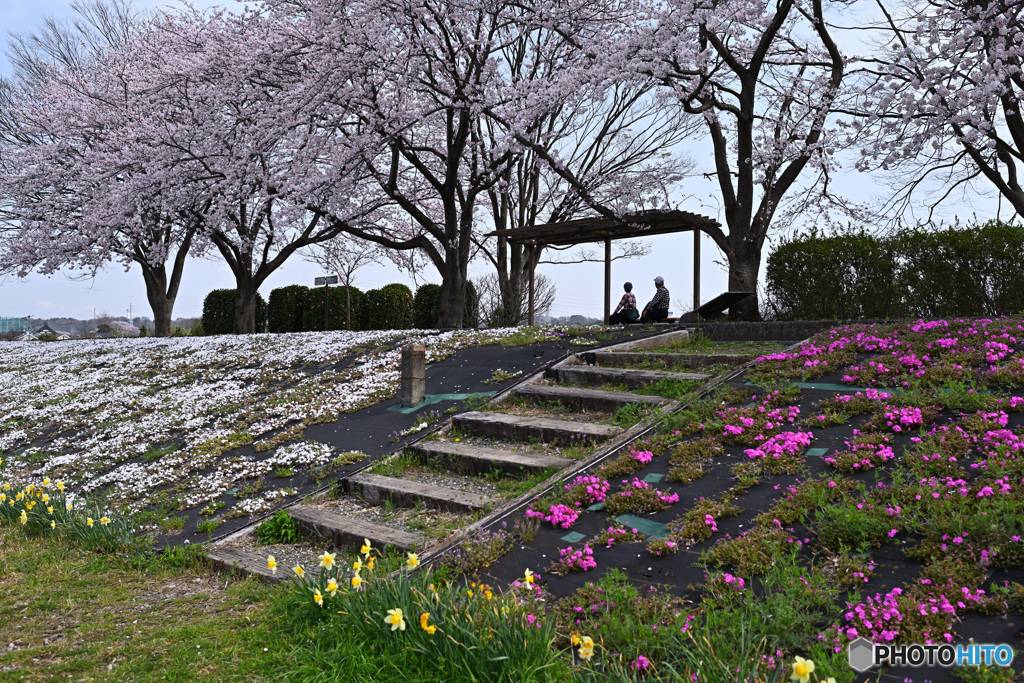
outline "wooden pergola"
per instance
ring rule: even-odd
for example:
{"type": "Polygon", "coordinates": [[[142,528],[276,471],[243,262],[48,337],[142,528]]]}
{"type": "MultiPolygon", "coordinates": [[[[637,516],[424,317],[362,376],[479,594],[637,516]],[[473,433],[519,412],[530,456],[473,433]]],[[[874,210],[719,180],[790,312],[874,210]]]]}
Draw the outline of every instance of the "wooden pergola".
{"type": "Polygon", "coordinates": [[[720,227],[720,223],[708,217],[680,210],[664,211],[651,210],[625,216],[620,220],[602,217],[587,218],[511,230],[491,232],[487,236],[502,236],[510,243],[523,245],[527,248],[529,276],[529,303],[528,324],[534,324],[534,276],[538,255],[537,246],[567,246],[595,242],[604,242],[605,254],[604,323],[608,324],[611,308],[611,242],[615,240],[690,231],[694,233],[694,310],[700,306],[700,231],[705,228],[720,227]]]}

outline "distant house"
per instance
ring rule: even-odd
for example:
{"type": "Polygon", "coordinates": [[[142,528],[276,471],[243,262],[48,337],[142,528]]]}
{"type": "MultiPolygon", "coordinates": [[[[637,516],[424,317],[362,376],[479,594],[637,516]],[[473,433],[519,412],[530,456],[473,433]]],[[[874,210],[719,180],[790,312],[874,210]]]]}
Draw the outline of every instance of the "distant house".
{"type": "Polygon", "coordinates": [[[34,338],[39,338],[45,335],[54,337],[58,340],[66,340],[72,338],[67,333],[53,329],[47,324],[45,324],[34,333],[34,338]]]}
{"type": "Polygon", "coordinates": [[[14,341],[24,342],[27,341],[36,341],[38,338],[30,332],[26,331],[19,334],[19,335],[14,338],[14,341]]]}

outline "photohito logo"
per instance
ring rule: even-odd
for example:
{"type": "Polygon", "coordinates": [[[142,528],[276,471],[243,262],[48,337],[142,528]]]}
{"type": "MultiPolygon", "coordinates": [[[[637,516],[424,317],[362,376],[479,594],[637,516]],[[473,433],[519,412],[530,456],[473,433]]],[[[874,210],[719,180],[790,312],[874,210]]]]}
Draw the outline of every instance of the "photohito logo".
{"type": "Polygon", "coordinates": [[[880,665],[897,666],[940,666],[944,667],[963,666],[992,666],[1009,667],[1013,660],[1015,653],[1011,646],[1004,644],[928,644],[890,645],[876,644],[864,638],[859,638],[848,644],[848,664],[859,673],[880,665]]]}

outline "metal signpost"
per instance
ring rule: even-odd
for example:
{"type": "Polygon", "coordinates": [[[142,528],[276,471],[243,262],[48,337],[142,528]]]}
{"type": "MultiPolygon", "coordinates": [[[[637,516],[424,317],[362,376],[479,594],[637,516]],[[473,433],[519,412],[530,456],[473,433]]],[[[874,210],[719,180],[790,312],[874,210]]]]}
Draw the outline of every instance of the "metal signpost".
{"type": "Polygon", "coordinates": [[[324,302],[324,332],[328,331],[328,306],[329,296],[327,290],[330,284],[338,284],[339,280],[338,275],[331,275],[333,276],[317,277],[315,279],[315,286],[323,285],[325,287],[324,302]]]}

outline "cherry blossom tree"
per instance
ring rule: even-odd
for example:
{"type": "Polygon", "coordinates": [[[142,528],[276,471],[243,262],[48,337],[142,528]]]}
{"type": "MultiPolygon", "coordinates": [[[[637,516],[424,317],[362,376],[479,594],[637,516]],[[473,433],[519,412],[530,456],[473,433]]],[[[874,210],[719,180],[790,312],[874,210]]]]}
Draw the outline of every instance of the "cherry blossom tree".
{"type": "Polygon", "coordinates": [[[170,188],[151,172],[152,149],[137,123],[146,117],[144,99],[132,74],[135,63],[131,42],[147,31],[152,18],[134,11],[128,3],[117,0],[109,4],[98,2],[74,4],[75,18],[68,24],[49,19],[36,34],[14,37],[8,50],[15,73],[0,102],[0,214],[4,221],[0,268],[17,271],[24,277],[34,268],[47,275],[67,266],[93,275],[109,261],[140,266],[154,318],[156,335],[170,335],[172,312],[187,255],[191,252],[205,206],[202,198],[170,188]]]}
{"type": "MultiPolygon", "coordinates": [[[[507,151],[486,157],[481,154],[478,122],[484,108],[502,106],[501,51],[517,34],[512,5],[502,2],[411,0],[360,0],[344,2],[321,0],[297,0],[274,4],[278,11],[300,18],[303,38],[337,63],[344,58],[338,51],[357,44],[372,65],[362,74],[360,88],[367,93],[360,114],[364,126],[385,141],[381,152],[364,156],[364,166],[392,208],[369,225],[347,225],[343,231],[393,250],[422,252],[442,277],[441,327],[462,327],[468,268],[474,249],[473,236],[481,231],[477,214],[481,197],[502,178],[512,156],[507,151]]],[[[333,226],[337,218],[328,211],[321,212],[333,226]]]]}
{"type": "Polygon", "coordinates": [[[968,2],[964,0],[931,0],[911,3],[898,15],[879,2],[887,35],[874,60],[873,78],[864,89],[860,110],[869,117],[858,124],[864,155],[858,167],[866,171],[882,170],[896,173],[895,205],[906,205],[918,190],[930,193],[933,206],[955,193],[969,194],[977,179],[989,182],[1017,213],[1024,216],[1024,194],[1020,174],[1024,156],[1024,119],[1021,112],[1021,97],[1024,92],[1024,3],[1019,0],[996,0],[992,2],[968,2]]]}
{"type": "MultiPolygon", "coordinates": [[[[712,167],[707,172],[715,181],[727,228],[705,230],[729,260],[729,289],[756,292],[763,244],[770,230],[779,223],[787,226],[796,216],[825,205],[835,197],[829,183],[836,166],[832,156],[841,139],[835,126],[847,63],[835,40],[822,0],[726,0],[712,3],[689,1],[666,3],[652,0],[639,6],[642,15],[609,29],[604,40],[577,41],[580,51],[592,57],[594,77],[658,83],[678,104],[678,112],[690,134],[710,143],[712,167]]],[[[757,300],[752,296],[731,311],[743,317],[759,317],[757,300]]],[[[556,170],[576,187],[571,171],[555,165],[556,170]]]]}
{"type": "MultiPolygon", "coordinates": [[[[360,134],[360,119],[351,112],[359,101],[358,94],[324,90],[325,80],[347,78],[337,66],[329,73],[317,70],[318,63],[295,37],[289,27],[264,14],[248,10],[240,14],[189,11],[166,16],[136,48],[144,55],[149,103],[161,113],[162,126],[153,135],[159,141],[161,173],[171,182],[178,178],[184,191],[198,193],[208,204],[201,235],[230,267],[236,280],[235,332],[254,332],[256,292],[265,279],[299,249],[329,240],[374,215],[384,204],[366,172],[362,160],[373,153],[365,147],[374,138],[360,134]],[[332,220],[322,220],[327,211],[332,220]]],[[[363,69],[363,60],[354,52],[345,63],[348,69],[363,69]]]]}

